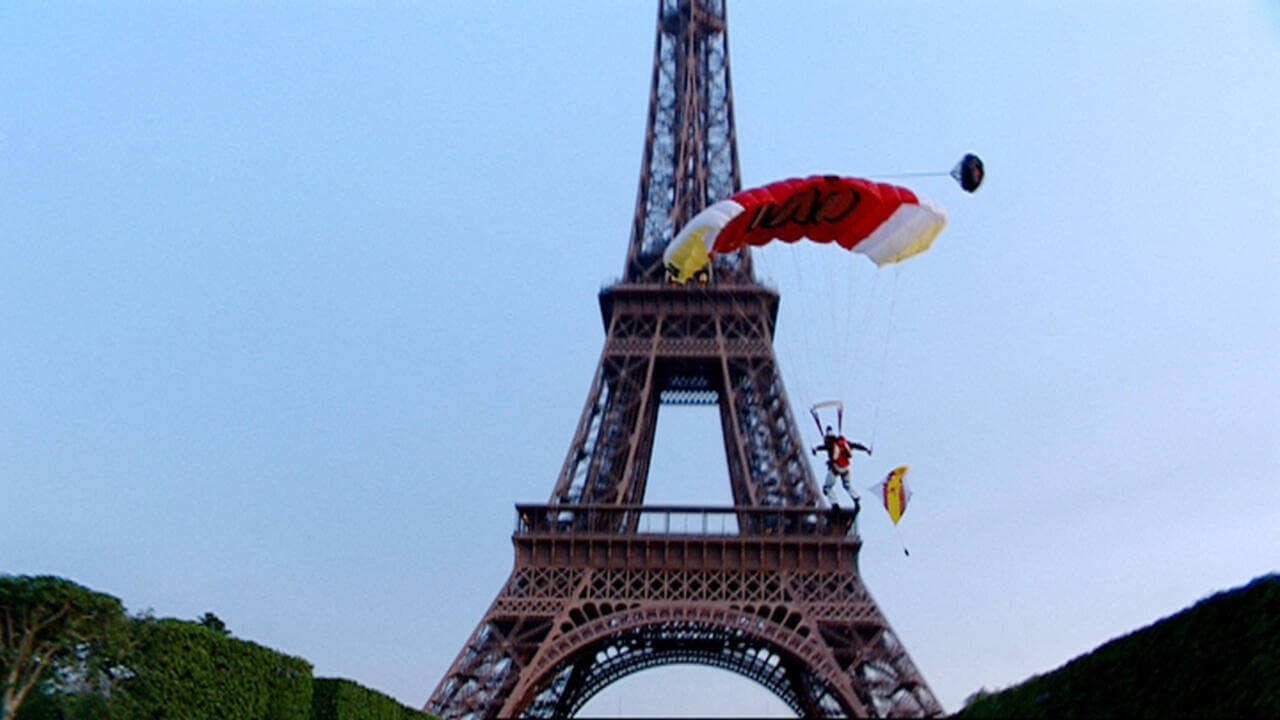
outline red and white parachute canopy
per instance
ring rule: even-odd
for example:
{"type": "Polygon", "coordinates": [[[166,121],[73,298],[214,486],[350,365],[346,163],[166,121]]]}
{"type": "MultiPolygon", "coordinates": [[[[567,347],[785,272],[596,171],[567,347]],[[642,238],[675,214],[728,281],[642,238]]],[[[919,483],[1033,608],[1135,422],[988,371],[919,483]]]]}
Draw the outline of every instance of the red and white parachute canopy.
{"type": "Polygon", "coordinates": [[[815,176],[804,179],[792,179],[749,190],[707,207],[682,228],[664,252],[664,263],[670,280],[681,285],[706,272],[711,260],[717,255],[735,252],[746,246],[763,246],[775,240],[793,243],[805,238],[818,243],[835,243],[845,249],[866,255],[878,266],[899,262],[928,250],[948,222],[944,209],[902,187],[856,178],[815,176]]]}

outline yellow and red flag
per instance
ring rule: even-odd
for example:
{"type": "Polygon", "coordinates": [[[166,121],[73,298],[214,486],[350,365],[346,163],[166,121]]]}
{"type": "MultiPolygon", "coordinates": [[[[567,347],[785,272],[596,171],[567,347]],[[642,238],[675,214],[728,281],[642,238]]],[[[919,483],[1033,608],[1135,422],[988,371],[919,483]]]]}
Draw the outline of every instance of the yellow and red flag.
{"type": "Polygon", "coordinates": [[[883,503],[893,522],[896,526],[904,513],[911,494],[906,482],[906,478],[909,470],[908,466],[901,466],[891,471],[881,485],[881,491],[883,503]]]}

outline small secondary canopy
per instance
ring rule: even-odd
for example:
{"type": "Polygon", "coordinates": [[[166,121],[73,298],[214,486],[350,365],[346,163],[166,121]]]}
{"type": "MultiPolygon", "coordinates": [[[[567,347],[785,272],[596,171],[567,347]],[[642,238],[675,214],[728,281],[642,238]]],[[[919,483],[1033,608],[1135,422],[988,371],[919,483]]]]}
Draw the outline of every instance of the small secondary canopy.
{"type": "Polygon", "coordinates": [[[891,471],[880,485],[880,490],[884,506],[894,524],[897,525],[905,511],[911,494],[906,482],[907,475],[909,470],[909,466],[901,466],[891,471]]]}

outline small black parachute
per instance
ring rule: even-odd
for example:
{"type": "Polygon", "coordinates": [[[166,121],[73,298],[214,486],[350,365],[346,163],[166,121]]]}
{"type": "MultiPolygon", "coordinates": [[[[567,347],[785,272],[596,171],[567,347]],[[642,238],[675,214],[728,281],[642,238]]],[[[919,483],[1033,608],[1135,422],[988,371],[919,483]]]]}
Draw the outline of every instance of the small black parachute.
{"type": "Polygon", "coordinates": [[[971,153],[965,155],[952,170],[950,174],[966,192],[972,193],[976,191],[983,181],[984,175],[984,166],[982,160],[977,156],[971,153]]]}

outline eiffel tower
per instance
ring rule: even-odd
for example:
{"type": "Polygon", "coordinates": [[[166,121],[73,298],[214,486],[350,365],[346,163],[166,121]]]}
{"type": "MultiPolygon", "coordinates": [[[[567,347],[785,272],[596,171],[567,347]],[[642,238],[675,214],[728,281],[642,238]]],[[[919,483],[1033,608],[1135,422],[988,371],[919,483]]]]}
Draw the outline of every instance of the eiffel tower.
{"type": "Polygon", "coordinates": [[[666,284],[661,255],[674,232],[701,209],[740,190],[724,0],[659,0],[649,113],[635,214],[622,279],[598,295],[607,340],[567,457],[547,505],[517,505],[514,571],[427,703],[425,711],[443,718],[571,716],[605,686],[631,673],[666,664],[693,663],[726,669],[760,683],[802,716],[938,716],[944,712],[860,579],[855,514],[824,507],[783,387],[772,344],[780,296],[754,280],[749,251],[717,258],[706,286],[673,287],[666,284]],[[660,404],[717,405],[734,505],[726,507],[650,506],[643,503],[660,404]]]}

